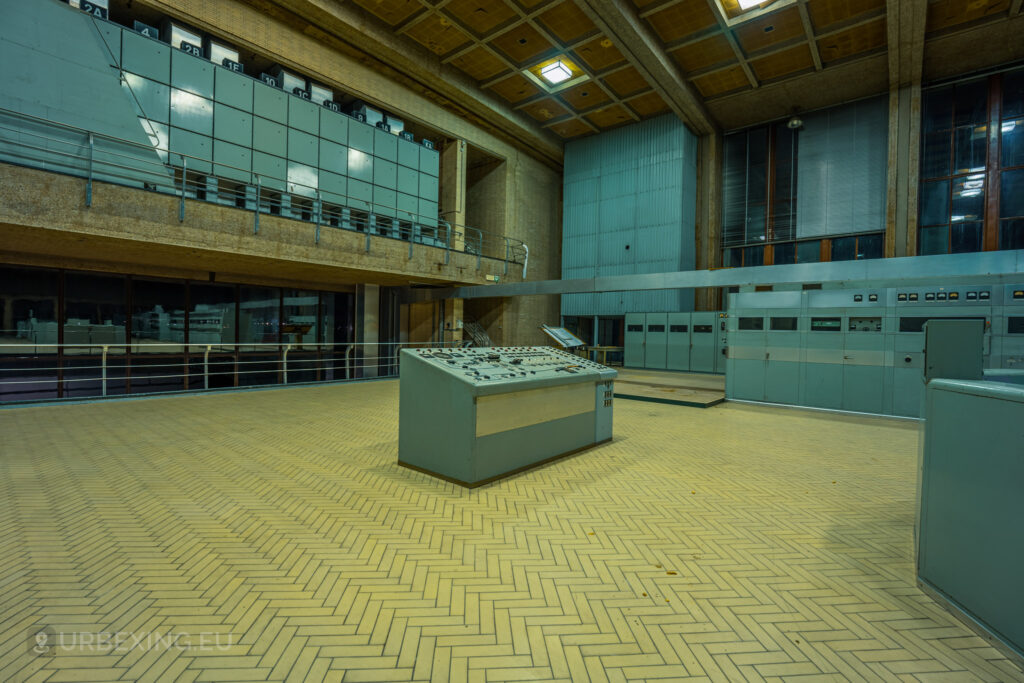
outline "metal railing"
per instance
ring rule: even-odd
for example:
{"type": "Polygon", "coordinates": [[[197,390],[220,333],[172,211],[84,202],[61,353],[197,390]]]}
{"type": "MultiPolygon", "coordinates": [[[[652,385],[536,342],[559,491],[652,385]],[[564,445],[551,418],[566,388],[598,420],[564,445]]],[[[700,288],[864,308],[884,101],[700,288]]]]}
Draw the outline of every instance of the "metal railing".
{"type": "Polygon", "coordinates": [[[162,394],[172,392],[190,392],[397,377],[400,351],[405,348],[436,348],[463,346],[466,342],[420,343],[186,343],[133,341],[119,344],[76,344],[0,343],[0,403],[34,402],[57,399],[74,400],[115,396],[162,394]]]}
{"type": "Polygon", "coordinates": [[[446,264],[452,251],[477,255],[477,269],[481,268],[481,258],[503,261],[506,274],[510,264],[521,265],[525,276],[529,248],[521,240],[446,221],[398,206],[392,206],[348,194],[323,190],[316,184],[304,183],[301,171],[289,171],[290,177],[281,178],[171,149],[165,125],[140,118],[151,143],[145,144],[6,109],[0,108],[0,161],[85,178],[85,206],[92,206],[94,183],[98,181],[179,197],[178,220],[184,222],[188,199],[237,208],[253,213],[253,234],[260,234],[260,215],[273,215],[313,224],[312,241],[318,245],[323,228],[338,228],[366,233],[365,251],[370,252],[372,235],[407,241],[411,259],[415,243],[445,250],[446,264]]]}

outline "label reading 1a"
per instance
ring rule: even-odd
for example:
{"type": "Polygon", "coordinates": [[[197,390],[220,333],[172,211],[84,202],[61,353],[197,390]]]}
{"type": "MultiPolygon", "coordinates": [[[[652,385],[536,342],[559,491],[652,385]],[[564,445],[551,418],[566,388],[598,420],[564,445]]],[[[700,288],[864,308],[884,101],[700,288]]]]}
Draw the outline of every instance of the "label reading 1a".
{"type": "Polygon", "coordinates": [[[181,41],[179,48],[182,51],[188,54],[192,55],[196,57],[202,57],[202,48],[199,46],[190,43],[186,41],[181,41]]]}

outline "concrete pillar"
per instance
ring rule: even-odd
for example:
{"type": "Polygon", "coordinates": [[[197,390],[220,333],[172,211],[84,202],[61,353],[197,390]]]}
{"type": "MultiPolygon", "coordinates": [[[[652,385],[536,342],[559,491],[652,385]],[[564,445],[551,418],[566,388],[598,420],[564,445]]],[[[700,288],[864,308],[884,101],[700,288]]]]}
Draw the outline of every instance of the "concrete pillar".
{"type": "Polygon", "coordinates": [[[891,89],[889,97],[889,130],[885,250],[885,257],[917,255],[917,232],[921,98],[921,86],[918,82],[903,87],[891,89]]]}
{"type": "Polygon", "coordinates": [[[367,284],[358,286],[356,298],[357,312],[357,333],[356,338],[362,357],[362,377],[377,377],[379,331],[380,285],[367,284]]]}
{"type": "MultiPolygon", "coordinates": [[[[700,136],[698,151],[696,243],[696,269],[709,269],[721,265],[720,242],[721,220],[722,139],[718,132],[700,136]]],[[[705,311],[718,309],[718,291],[713,288],[697,288],[695,292],[695,310],[705,311]]]]}
{"type": "Polygon", "coordinates": [[[464,227],[466,223],[467,169],[467,146],[465,140],[454,140],[445,144],[440,153],[440,211],[445,220],[453,225],[453,239],[452,248],[459,251],[463,250],[465,244],[464,227]]]}
{"type": "Polygon", "coordinates": [[[464,318],[464,300],[460,299],[449,299],[444,301],[444,341],[456,344],[460,343],[463,339],[463,335],[462,322],[464,318]]]}

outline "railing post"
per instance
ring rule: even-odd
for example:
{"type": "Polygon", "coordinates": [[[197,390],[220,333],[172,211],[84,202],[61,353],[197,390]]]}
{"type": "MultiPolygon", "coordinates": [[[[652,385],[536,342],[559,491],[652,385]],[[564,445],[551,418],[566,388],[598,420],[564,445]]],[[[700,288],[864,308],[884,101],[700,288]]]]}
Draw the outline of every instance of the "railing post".
{"type": "Polygon", "coordinates": [[[322,215],[322,207],[321,194],[319,190],[316,191],[316,204],[314,208],[316,219],[315,240],[315,244],[319,244],[320,238],[322,215]]]}
{"type": "Polygon", "coordinates": [[[509,239],[506,235],[504,238],[505,245],[504,268],[504,274],[507,275],[508,273],[509,253],[510,251],[510,244],[509,239]]]}
{"type": "Polygon", "coordinates": [[[445,265],[448,265],[450,261],[450,255],[452,244],[452,227],[449,222],[445,221],[446,231],[446,238],[445,265]]]}
{"type": "Polygon", "coordinates": [[[182,181],[179,210],[179,222],[183,222],[185,215],[185,196],[187,184],[187,157],[182,156],[182,181]]]}
{"type": "Polygon", "coordinates": [[[350,354],[355,345],[348,345],[345,352],[345,378],[350,380],[350,354]]]}
{"type": "Polygon", "coordinates": [[[204,390],[209,390],[209,355],[211,351],[211,345],[207,345],[204,353],[203,364],[204,386],[204,390]]]}
{"type": "Polygon", "coordinates": [[[88,161],[88,171],[86,193],[86,207],[91,207],[93,190],[93,174],[94,152],[94,135],[91,131],[88,135],[89,154],[88,161]]]}
{"type": "Polygon", "coordinates": [[[101,374],[102,396],[107,396],[107,361],[108,345],[102,345],[101,367],[102,365],[101,374]]]}
{"type": "Polygon", "coordinates": [[[257,186],[256,191],[256,196],[254,220],[254,234],[258,234],[259,230],[259,219],[261,208],[261,176],[256,175],[257,186]]]}
{"type": "Polygon", "coordinates": [[[285,348],[283,352],[282,364],[283,372],[283,384],[288,384],[288,374],[287,357],[292,345],[288,344],[285,348]]]}

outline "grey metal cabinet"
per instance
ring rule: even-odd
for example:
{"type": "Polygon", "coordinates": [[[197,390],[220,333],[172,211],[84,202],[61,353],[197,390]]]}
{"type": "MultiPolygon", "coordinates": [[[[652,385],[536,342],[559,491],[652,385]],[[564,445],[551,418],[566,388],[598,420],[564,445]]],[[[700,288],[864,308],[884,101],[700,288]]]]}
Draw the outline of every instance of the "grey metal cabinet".
{"type": "Polygon", "coordinates": [[[764,401],[787,404],[798,404],[800,400],[799,394],[800,380],[800,349],[802,333],[800,327],[800,309],[770,309],[768,313],[765,335],[765,364],[764,401]]]}
{"type": "Polygon", "coordinates": [[[765,317],[763,311],[754,312],[743,311],[726,318],[728,337],[726,372],[726,394],[731,398],[764,401],[765,393],[766,338],[765,331],[765,317]]]}
{"type": "Polygon", "coordinates": [[[666,366],[668,370],[686,371],[690,370],[690,346],[691,340],[690,325],[691,313],[676,312],[667,314],[668,332],[666,358],[666,366]]]}
{"type": "Polygon", "coordinates": [[[632,313],[625,315],[624,354],[624,366],[634,368],[643,368],[645,361],[645,334],[646,318],[645,314],[632,313]]]}
{"type": "Polygon", "coordinates": [[[884,309],[849,309],[844,336],[842,399],[842,409],[859,412],[883,413],[883,396],[886,383],[885,338],[883,331],[884,309]]]}
{"type": "Polygon", "coordinates": [[[717,312],[703,312],[691,313],[691,334],[690,371],[714,373],[716,366],[716,354],[718,347],[718,335],[717,328],[719,319],[717,312]]]}
{"type": "Polygon", "coordinates": [[[644,367],[652,369],[666,369],[668,336],[667,327],[667,313],[662,313],[646,313],[645,350],[644,367]]]}

